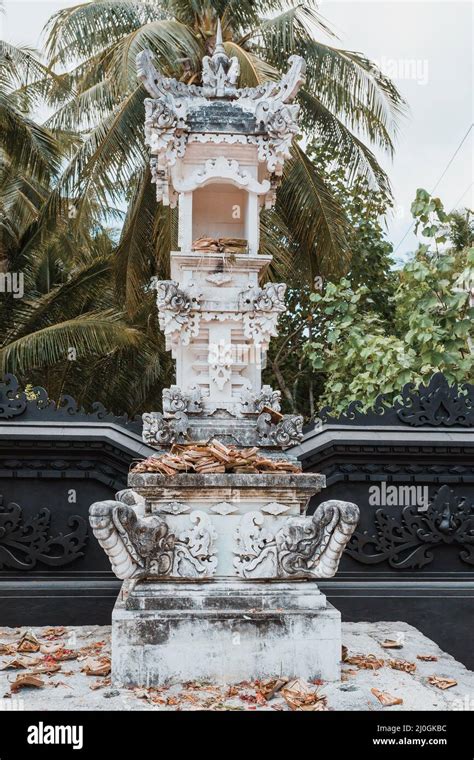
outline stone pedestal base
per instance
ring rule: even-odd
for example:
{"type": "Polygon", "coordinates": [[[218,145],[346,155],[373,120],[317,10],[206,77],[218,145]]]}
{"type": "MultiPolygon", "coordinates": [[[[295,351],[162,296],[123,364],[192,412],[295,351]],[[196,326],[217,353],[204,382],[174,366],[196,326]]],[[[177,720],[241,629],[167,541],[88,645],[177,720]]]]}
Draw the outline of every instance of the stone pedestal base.
{"type": "Polygon", "coordinates": [[[214,580],[210,582],[143,582],[134,587],[129,581],[124,583],[112,615],[112,678],[115,686],[157,686],[169,680],[185,681],[205,679],[217,682],[231,682],[282,675],[307,679],[320,678],[326,681],[338,680],[340,676],[341,634],[340,612],[326,601],[314,581],[271,582],[214,580]]]}

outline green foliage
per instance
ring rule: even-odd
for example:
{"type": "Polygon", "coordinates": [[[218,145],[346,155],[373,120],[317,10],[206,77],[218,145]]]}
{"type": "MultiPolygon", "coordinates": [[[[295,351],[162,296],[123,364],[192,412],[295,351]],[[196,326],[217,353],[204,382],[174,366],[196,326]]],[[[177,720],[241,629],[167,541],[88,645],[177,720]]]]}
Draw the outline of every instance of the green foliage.
{"type": "MultiPolygon", "coordinates": [[[[381,220],[391,204],[390,197],[386,191],[373,188],[365,177],[356,177],[351,180],[346,167],[340,156],[318,141],[307,146],[307,154],[323,179],[324,185],[339,204],[349,231],[344,242],[348,273],[342,282],[340,308],[335,292],[336,285],[329,280],[326,286],[327,314],[315,307],[303,263],[299,267],[293,263],[284,276],[290,282],[287,293],[287,312],[279,320],[279,335],[270,343],[265,381],[281,390],[285,411],[302,413],[307,417],[313,416],[327,379],[317,361],[321,348],[308,351],[305,346],[324,339],[320,336],[328,330],[334,318],[333,311],[345,322],[354,315],[360,317],[358,336],[361,341],[367,329],[365,319],[381,323],[393,321],[394,312],[394,295],[397,284],[397,276],[391,269],[393,262],[391,258],[392,246],[386,239],[381,220]]],[[[322,266],[313,271],[315,287],[320,290],[326,279],[323,275],[326,269],[322,266]]],[[[348,377],[341,366],[341,381],[348,377]]]]}
{"type": "Polygon", "coordinates": [[[323,293],[312,293],[310,298],[315,308],[314,318],[318,326],[319,337],[309,342],[306,348],[312,367],[325,376],[325,391],[320,401],[340,411],[356,398],[361,400],[366,407],[372,405],[378,393],[386,393],[393,398],[406,382],[425,382],[434,372],[442,371],[450,381],[465,381],[473,376],[474,360],[471,335],[474,311],[470,303],[470,290],[474,281],[474,249],[439,249],[449,238],[453,218],[445,212],[441,201],[418,189],[412,209],[417,228],[431,244],[421,243],[412,261],[396,273],[398,283],[393,295],[393,312],[389,319],[380,311],[368,285],[358,285],[345,278],[336,283],[329,283],[323,293]]]}
{"type": "Polygon", "coordinates": [[[304,351],[304,347],[313,331],[313,323],[310,311],[310,288],[304,285],[300,287],[289,287],[286,294],[287,311],[281,315],[278,325],[279,335],[272,340],[267,357],[267,366],[264,372],[264,381],[275,388],[279,388],[282,394],[282,403],[285,411],[293,413],[301,413],[312,417],[316,408],[316,400],[322,391],[322,378],[318,378],[312,369],[309,357],[304,351]]]}

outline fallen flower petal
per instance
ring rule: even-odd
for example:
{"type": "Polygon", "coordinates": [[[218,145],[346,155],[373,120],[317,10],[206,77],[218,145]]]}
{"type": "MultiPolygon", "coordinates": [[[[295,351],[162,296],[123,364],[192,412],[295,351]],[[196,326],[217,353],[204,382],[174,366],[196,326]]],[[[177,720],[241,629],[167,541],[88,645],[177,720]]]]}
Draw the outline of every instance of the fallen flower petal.
{"type": "Polygon", "coordinates": [[[302,679],[294,679],[285,685],[280,692],[287,703],[292,710],[299,710],[316,704],[319,702],[326,704],[327,699],[324,695],[320,695],[314,687],[302,679]]]}
{"type": "Polygon", "coordinates": [[[382,642],[379,642],[381,647],[386,648],[394,648],[399,649],[403,648],[403,645],[400,641],[396,640],[390,640],[388,639],[382,642]]]}
{"type": "Polygon", "coordinates": [[[111,669],[111,661],[109,657],[104,656],[96,659],[92,658],[86,659],[81,669],[86,675],[102,676],[106,676],[110,673],[111,669]]]}
{"type": "Polygon", "coordinates": [[[288,683],[288,678],[276,678],[263,681],[259,683],[258,692],[263,696],[266,701],[272,698],[276,692],[278,692],[284,685],[288,683]]]}
{"type": "Polygon", "coordinates": [[[23,635],[18,643],[17,651],[26,652],[35,652],[39,651],[40,647],[40,643],[34,634],[30,631],[26,631],[23,635]]]}
{"type": "Polygon", "coordinates": [[[26,669],[32,666],[38,665],[41,661],[41,657],[22,657],[20,656],[13,659],[0,667],[0,670],[15,669],[23,668],[26,669]]]}
{"type": "Polygon", "coordinates": [[[43,630],[41,634],[41,638],[44,638],[50,640],[56,639],[62,636],[66,633],[66,628],[63,626],[53,626],[55,627],[50,627],[43,630]]]}

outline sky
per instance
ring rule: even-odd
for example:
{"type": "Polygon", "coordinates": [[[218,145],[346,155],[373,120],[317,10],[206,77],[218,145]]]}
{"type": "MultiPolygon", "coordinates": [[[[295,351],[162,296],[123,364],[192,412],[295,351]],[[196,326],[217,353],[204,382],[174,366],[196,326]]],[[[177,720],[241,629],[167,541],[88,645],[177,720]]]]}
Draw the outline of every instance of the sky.
{"type": "MultiPolygon", "coordinates": [[[[395,200],[394,212],[387,221],[389,238],[393,242],[397,260],[403,261],[416,246],[409,207],[419,186],[440,197],[448,211],[455,207],[474,207],[474,192],[473,63],[473,4],[456,0],[428,0],[421,2],[407,0],[321,0],[319,9],[339,39],[330,43],[362,53],[374,61],[391,77],[409,105],[409,115],[401,121],[393,161],[377,152],[377,157],[389,176],[395,200]]],[[[79,0],[5,0],[5,13],[0,18],[0,37],[14,43],[40,47],[41,31],[48,18],[59,9],[75,4],[79,0]]]]}

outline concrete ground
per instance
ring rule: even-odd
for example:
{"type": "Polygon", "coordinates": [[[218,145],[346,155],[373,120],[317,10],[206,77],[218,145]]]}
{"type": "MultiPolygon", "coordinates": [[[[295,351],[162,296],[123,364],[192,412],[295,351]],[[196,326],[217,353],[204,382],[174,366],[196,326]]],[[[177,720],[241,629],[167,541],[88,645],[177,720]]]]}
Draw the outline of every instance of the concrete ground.
{"type": "MultiPolygon", "coordinates": [[[[19,658],[26,667],[0,669],[0,709],[52,710],[288,710],[299,706],[290,694],[287,700],[279,690],[267,701],[263,695],[265,684],[250,682],[220,686],[201,682],[168,684],[158,689],[114,689],[107,674],[110,655],[110,627],[29,628],[33,635],[32,644],[24,644],[23,648],[42,646],[37,652],[14,651],[27,629],[0,628],[0,668],[19,658]],[[12,684],[20,676],[33,673],[41,686],[21,686],[17,691],[12,684]],[[104,675],[87,675],[81,668],[103,671],[104,675]],[[52,668],[54,672],[46,674],[33,671],[52,668]]],[[[474,674],[413,627],[402,622],[380,622],[376,623],[343,623],[343,642],[347,650],[342,667],[342,680],[336,683],[292,684],[293,692],[318,692],[319,701],[308,697],[306,709],[391,711],[404,710],[474,710],[474,674]],[[427,681],[432,676],[457,682],[452,687],[443,690],[427,681]],[[372,689],[377,690],[382,700],[403,699],[403,704],[384,706],[372,689]],[[409,672],[393,669],[389,660],[403,660],[409,672]],[[380,643],[392,639],[400,644],[401,648],[383,648],[380,643]],[[357,655],[374,655],[368,660],[363,658],[350,662],[357,655]],[[435,657],[434,661],[421,661],[418,655],[435,657]],[[364,663],[373,667],[363,668],[364,663]]]]}

